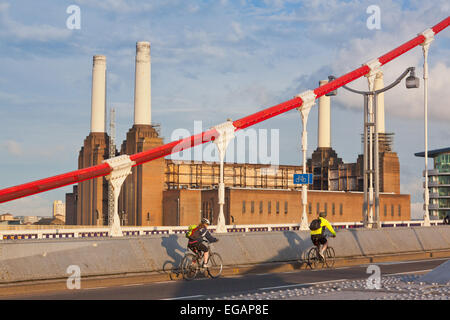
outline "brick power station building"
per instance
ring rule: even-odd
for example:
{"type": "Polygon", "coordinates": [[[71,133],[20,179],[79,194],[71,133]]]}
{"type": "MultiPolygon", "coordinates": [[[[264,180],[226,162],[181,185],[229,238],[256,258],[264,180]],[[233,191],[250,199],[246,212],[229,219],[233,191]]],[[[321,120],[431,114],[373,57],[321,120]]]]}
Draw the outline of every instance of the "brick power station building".
{"type": "MultiPolygon", "coordinates": [[[[218,196],[219,164],[210,162],[178,161],[162,158],[132,168],[132,173],[125,181],[122,187],[118,210],[122,225],[137,226],[186,225],[197,223],[203,215],[215,224],[219,214],[218,196]]],[[[224,163],[225,199],[224,209],[226,224],[300,223],[302,210],[301,186],[293,183],[293,174],[302,173],[302,166],[281,165],[275,168],[260,164],[224,163]]],[[[344,163],[330,145],[330,98],[325,96],[319,99],[318,147],[307,162],[307,171],[314,174],[313,184],[309,186],[307,212],[309,220],[322,211],[326,211],[331,222],[360,222],[363,218],[363,174],[362,155],[353,163],[344,163]]],[[[154,148],[164,144],[157,127],[151,123],[150,43],[146,42],[137,42],[136,49],[134,123],[116,154],[132,154],[154,148]]],[[[380,217],[382,221],[410,220],[410,195],[400,194],[400,166],[398,156],[392,149],[392,134],[384,133],[384,98],[381,94],[377,104],[383,121],[378,130],[381,138],[380,149],[380,217]]],[[[85,140],[79,154],[79,168],[96,165],[109,157],[109,137],[105,130],[106,102],[106,58],[102,56],[93,56],[91,131],[85,140]]],[[[73,192],[66,194],[66,224],[79,225],[108,225],[108,183],[103,177],[82,182],[73,187],[73,192]]],[[[376,85],[382,87],[382,73],[377,76],[376,85]]]]}

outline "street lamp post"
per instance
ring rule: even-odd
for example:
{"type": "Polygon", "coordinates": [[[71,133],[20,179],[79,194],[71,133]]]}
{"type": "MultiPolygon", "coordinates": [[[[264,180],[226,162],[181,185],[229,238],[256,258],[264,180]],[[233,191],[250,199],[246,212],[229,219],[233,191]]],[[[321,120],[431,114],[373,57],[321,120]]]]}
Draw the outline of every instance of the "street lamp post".
{"type": "Polygon", "coordinates": [[[218,191],[219,214],[217,222],[217,227],[216,232],[221,233],[226,233],[226,224],[224,212],[225,196],[224,171],[224,162],[226,151],[230,141],[235,138],[235,128],[231,119],[228,119],[227,122],[221,124],[214,127],[219,135],[214,141],[217,146],[219,152],[220,170],[219,186],[218,191]]]}
{"type": "Polygon", "coordinates": [[[425,37],[425,41],[420,45],[422,45],[424,60],[423,70],[424,88],[424,124],[425,164],[425,179],[424,202],[424,226],[430,226],[429,207],[429,202],[428,179],[428,142],[427,127],[428,91],[428,53],[429,47],[431,43],[434,39],[434,33],[432,29],[427,29],[421,34],[425,37]]]}
{"type": "MultiPolygon", "coordinates": [[[[363,182],[364,196],[364,204],[363,208],[364,214],[364,223],[365,227],[371,227],[374,225],[379,229],[381,226],[379,207],[380,203],[379,198],[379,133],[377,129],[377,123],[379,119],[377,100],[378,95],[389,90],[399,84],[404,77],[409,73],[410,74],[406,79],[405,84],[407,89],[419,88],[419,80],[415,75],[415,67],[409,67],[391,84],[383,88],[375,90],[369,78],[369,87],[370,91],[361,91],[350,88],[344,85],[343,88],[351,92],[363,95],[364,99],[364,152],[363,156],[364,168],[364,178],[363,182]],[[373,212],[375,216],[375,223],[373,220],[373,212]]],[[[329,76],[330,81],[334,80],[335,76],[329,76]]],[[[328,95],[336,95],[338,92],[332,92],[328,95]]]]}
{"type": "MultiPolygon", "coordinates": [[[[316,96],[312,90],[309,90],[298,95],[303,101],[302,106],[296,109],[301,113],[303,131],[302,132],[302,146],[303,166],[302,170],[303,174],[306,174],[306,168],[307,146],[307,122],[309,113],[312,107],[315,103],[316,96]]],[[[300,230],[309,230],[309,228],[306,210],[307,202],[307,185],[303,183],[302,188],[302,213],[300,225],[300,230]]]]}

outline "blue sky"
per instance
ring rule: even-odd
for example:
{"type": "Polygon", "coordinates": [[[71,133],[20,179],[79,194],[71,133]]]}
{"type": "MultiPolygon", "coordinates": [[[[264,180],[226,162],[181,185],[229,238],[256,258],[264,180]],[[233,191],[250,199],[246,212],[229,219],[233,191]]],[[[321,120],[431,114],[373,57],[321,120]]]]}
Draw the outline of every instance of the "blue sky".
{"type": "MultiPolygon", "coordinates": [[[[165,142],[170,142],[171,133],[178,127],[193,131],[195,121],[202,120],[204,129],[229,119],[237,119],[261,109],[280,103],[303,91],[314,88],[331,73],[339,76],[388,51],[448,16],[450,11],[449,1],[298,1],[294,0],[256,1],[127,1],[123,0],[11,1],[0,0],[0,189],[77,169],[78,153],[90,127],[90,112],[92,55],[102,54],[107,56],[107,105],[116,108],[117,140],[122,142],[133,121],[135,42],[151,41],[152,75],[152,120],[161,124],[165,142]],[[66,29],[67,7],[74,4],[81,9],[81,30],[66,29]],[[380,6],[381,30],[369,30],[365,24],[369,16],[366,11],[370,5],[380,6]]],[[[422,202],[422,182],[423,158],[414,158],[414,152],[423,151],[423,82],[420,90],[407,91],[402,84],[385,94],[386,116],[386,131],[395,133],[394,149],[399,155],[401,166],[401,192],[410,194],[415,213],[422,202]]],[[[450,122],[448,79],[450,68],[450,32],[446,30],[437,36],[430,49],[429,149],[448,147],[450,122]]],[[[354,162],[361,151],[362,114],[361,97],[341,91],[332,101],[332,145],[344,162],[354,162]]],[[[258,125],[257,128],[278,129],[280,134],[280,163],[285,164],[300,164],[300,116],[295,110],[258,125]]],[[[16,215],[50,215],[52,200],[64,199],[64,194],[72,190],[70,186],[0,205],[0,213],[10,212],[16,215]]],[[[416,66],[418,76],[422,76],[422,51],[418,48],[384,67],[386,85],[394,80],[406,67],[416,66]]],[[[317,146],[317,107],[311,111],[308,123],[308,149],[310,154],[317,146]]],[[[358,80],[350,86],[361,89],[367,88],[367,80],[358,80]]]]}

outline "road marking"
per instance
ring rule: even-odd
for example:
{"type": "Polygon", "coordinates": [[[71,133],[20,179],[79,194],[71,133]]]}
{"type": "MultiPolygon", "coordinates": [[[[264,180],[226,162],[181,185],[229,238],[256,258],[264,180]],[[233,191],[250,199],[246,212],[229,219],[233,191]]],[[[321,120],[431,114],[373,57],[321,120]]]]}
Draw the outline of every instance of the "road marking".
{"type": "Polygon", "coordinates": [[[91,288],[84,288],[84,290],[91,290],[100,289],[104,289],[108,287],[93,287],[91,288]]]}
{"type": "Polygon", "coordinates": [[[397,275],[412,274],[416,273],[429,272],[433,270],[434,269],[428,269],[426,270],[420,270],[407,272],[403,272],[390,274],[385,274],[388,275],[397,275]]]}
{"type": "Polygon", "coordinates": [[[319,284],[329,283],[346,281],[349,279],[339,279],[337,280],[333,280],[316,282],[299,284],[295,284],[282,286],[268,287],[264,288],[260,288],[257,290],[265,290],[278,289],[292,287],[307,286],[319,284]]]}
{"type": "Polygon", "coordinates": [[[122,287],[126,287],[141,286],[145,284],[142,283],[138,283],[140,284],[130,284],[122,285],[122,287]]]}
{"type": "Polygon", "coordinates": [[[186,296],[173,298],[161,299],[164,300],[174,300],[185,299],[189,299],[201,297],[205,296],[203,295],[194,295],[192,296],[186,296]]]}
{"type": "MultiPolygon", "coordinates": [[[[390,265],[403,264],[418,263],[429,262],[445,260],[449,260],[449,258],[435,258],[431,259],[415,260],[406,261],[402,261],[384,262],[379,262],[375,264],[382,265],[390,265]]],[[[363,266],[367,265],[368,264],[364,264],[363,266]]]]}

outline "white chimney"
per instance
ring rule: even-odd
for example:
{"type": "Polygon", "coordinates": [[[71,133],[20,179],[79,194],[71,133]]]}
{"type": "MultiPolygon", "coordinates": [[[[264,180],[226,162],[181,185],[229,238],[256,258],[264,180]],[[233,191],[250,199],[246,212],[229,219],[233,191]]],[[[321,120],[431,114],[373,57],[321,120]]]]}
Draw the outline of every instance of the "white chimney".
{"type": "Polygon", "coordinates": [[[105,124],[106,102],[106,57],[102,55],[95,55],[93,58],[92,85],[91,104],[91,132],[105,132],[105,124]]]}
{"type": "MultiPolygon", "coordinates": [[[[385,133],[385,119],[384,98],[384,93],[382,93],[377,95],[377,128],[376,128],[378,133],[385,133]]],[[[378,90],[384,88],[383,73],[384,72],[380,71],[376,74],[374,85],[374,90],[378,90]]]]}
{"type": "Polygon", "coordinates": [[[134,124],[138,124],[151,125],[151,74],[150,51],[150,42],[137,42],[136,47],[135,81],[134,124]]]}
{"type": "MultiPolygon", "coordinates": [[[[330,97],[324,95],[319,98],[318,122],[318,148],[331,148],[331,132],[330,128],[331,124],[330,117],[330,97]]],[[[319,80],[319,86],[327,84],[329,80],[319,80]]]]}

